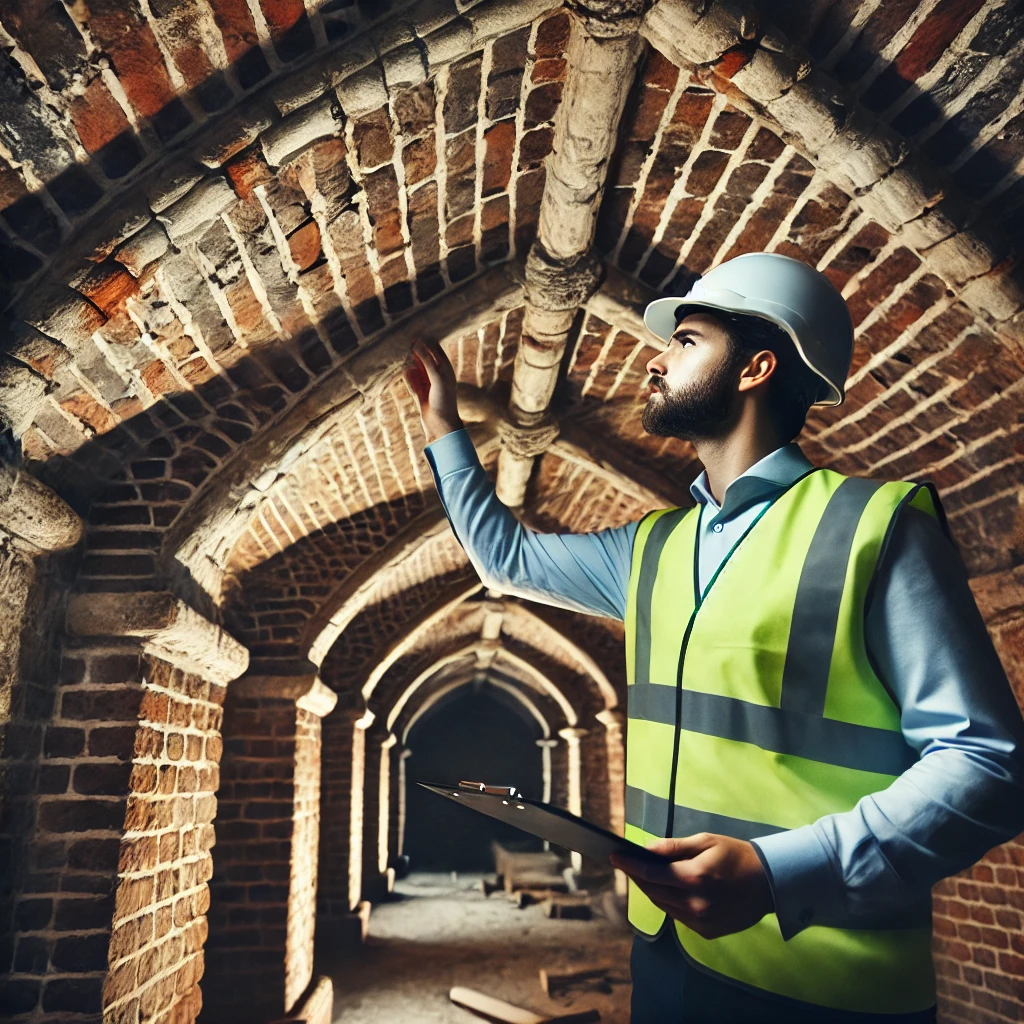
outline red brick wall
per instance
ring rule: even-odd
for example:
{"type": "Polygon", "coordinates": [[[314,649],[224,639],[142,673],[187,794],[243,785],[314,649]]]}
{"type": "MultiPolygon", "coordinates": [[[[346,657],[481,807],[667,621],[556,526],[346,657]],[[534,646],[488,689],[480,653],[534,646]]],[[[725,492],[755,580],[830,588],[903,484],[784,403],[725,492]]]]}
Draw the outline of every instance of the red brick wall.
{"type": "Polygon", "coordinates": [[[14,1019],[51,1021],[74,1011],[112,1022],[193,1019],[200,1000],[198,983],[203,971],[202,946],[205,936],[217,766],[221,749],[219,730],[223,688],[117,642],[65,648],[53,712],[42,738],[43,754],[35,804],[27,821],[26,871],[15,909],[18,928],[10,983],[17,997],[10,1005],[24,1013],[14,1019]]]}
{"type": "Polygon", "coordinates": [[[362,710],[340,706],[323,721],[322,785],[318,901],[319,922],[329,929],[332,923],[344,918],[353,907],[350,897],[349,881],[353,772],[353,742],[356,722],[363,714],[362,710]]]}
{"type": "Polygon", "coordinates": [[[295,762],[297,747],[296,710],[294,700],[263,698],[235,698],[229,695],[225,710],[225,750],[218,793],[217,848],[211,885],[210,938],[207,947],[208,971],[202,1019],[220,1024],[287,1012],[284,1004],[292,848],[296,794],[295,762]]]}
{"type": "Polygon", "coordinates": [[[199,985],[204,970],[203,947],[206,940],[214,827],[221,743],[220,728],[225,688],[150,658],[147,667],[120,853],[109,954],[109,972],[104,985],[104,1022],[162,1022],[194,1020],[202,1002],[199,985]]]}
{"type": "MultiPolygon", "coordinates": [[[[934,890],[934,949],[940,996],[940,1020],[946,1024],[999,1024],[1024,1020],[1024,835],[989,852],[977,865],[958,876],[942,881],[934,890]]],[[[978,583],[978,603],[989,619],[991,632],[1019,703],[1024,704],[1024,618],[1017,607],[1006,608],[1007,599],[1012,606],[1020,602],[1020,590],[1009,580],[1010,586],[989,586],[985,580],[978,583]]]]}

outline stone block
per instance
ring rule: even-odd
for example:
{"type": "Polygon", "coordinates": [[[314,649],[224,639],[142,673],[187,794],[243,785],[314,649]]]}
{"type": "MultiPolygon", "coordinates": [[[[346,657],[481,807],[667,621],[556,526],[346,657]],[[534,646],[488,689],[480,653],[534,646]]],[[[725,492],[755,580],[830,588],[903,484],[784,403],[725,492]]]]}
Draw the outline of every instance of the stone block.
{"type": "Polygon", "coordinates": [[[196,140],[195,150],[196,160],[212,169],[219,167],[232,157],[253,143],[261,133],[269,129],[273,121],[270,111],[260,103],[250,103],[223,119],[219,119],[196,140]]]}
{"type": "Polygon", "coordinates": [[[340,129],[339,114],[333,97],[326,96],[319,100],[301,108],[263,134],[260,140],[263,152],[269,165],[273,167],[281,166],[318,139],[339,134],[340,129]]]}
{"type": "Polygon", "coordinates": [[[72,635],[80,637],[133,637],[138,639],[144,651],[205,679],[223,685],[240,676],[248,665],[248,651],[225,631],[167,592],[137,592],[128,599],[115,593],[81,594],[73,596],[68,604],[67,629],[72,635]]]}
{"type": "Polygon", "coordinates": [[[471,51],[473,47],[473,25],[467,18],[463,17],[454,20],[432,32],[423,41],[426,47],[428,64],[431,74],[439,67],[450,63],[471,51]]]}
{"type": "Polygon", "coordinates": [[[174,243],[203,228],[238,200],[225,178],[219,175],[206,178],[170,207],[160,213],[157,218],[165,225],[168,236],[174,243]]]}
{"type": "Polygon", "coordinates": [[[855,190],[867,188],[891,172],[907,155],[907,145],[894,133],[860,108],[856,108],[840,132],[820,150],[817,160],[818,167],[831,177],[841,176],[849,181],[855,190]]]}
{"type": "Polygon", "coordinates": [[[51,551],[67,550],[77,545],[82,536],[83,524],[78,515],[48,487],[24,471],[3,467],[0,471],[0,526],[42,550],[51,551]]]}
{"type": "Polygon", "coordinates": [[[459,13],[454,0],[418,0],[406,14],[410,24],[417,36],[422,38],[440,29],[453,21],[458,17],[459,13]]]}
{"type": "Polygon", "coordinates": [[[324,66],[330,85],[335,88],[343,81],[376,61],[377,52],[369,38],[360,36],[329,57],[324,66]]]}
{"type": "Polygon", "coordinates": [[[386,85],[389,91],[399,88],[419,85],[426,79],[428,70],[419,47],[412,42],[384,54],[381,59],[386,85]]]}
{"type": "Polygon", "coordinates": [[[154,220],[151,224],[135,235],[114,252],[114,258],[124,266],[137,278],[141,276],[145,268],[163,256],[168,250],[170,243],[166,233],[160,223],[154,220]]]}
{"type": "Polygon", "coordinates": [[[382,22],[372,30],[371,37],[379,54],[383,55],[414,42],[415,38],[412,28],[404,18],[391,18],[382,22]]]}
{"type": "Polygon", "coordinates": [[[321,96],[329,87],[328,72],[323,68],[316,65],[289,77],[270,91],[270,97],[281,116],[285,117],[321,96]]]}
{"type": "Polygon", "coordinates": [[[32,422],[38,405],[46,394],[48,385],[46,379],[25,365],[0,357],[0,421],[5,427],[10,427],[16,436],[22,435],[32,422]]]}
{"type": "Polygon", "coordinates": [[[958,230],[958,219],[950,215],[950,199],[944,199],[939,205],[901,226],[900,235],[905,244],[919,252],[949,237],[958,230]]]}
{"type": "Polygon", "coordinates": [[[388,95],[380,65],[372,64],[340,81],[336,89],[337,96],[345,114],[350,117],[358,116],[384,106],[388,101],[388,95]]]}
{"type": "Polygon", "coordinates": [[[101,327],[106,319],[96,308],[71,289],[58,288],[36,296],[32,301],[24,317],[27,322],[48,336],[57,340],[73,351],[78,346],[89,340],[93,332],[101,327]]]}
{"type": "Polygon", "coordinates": [[[187,160],[179,160],[162,172],[155,182],[147,190],[147,198],[154,213],[159,213],[184,196],[205,174],[203,167],[187,160]]]}
{"type": "Polygon", "coordinates": [[[889,174],[870,187],[858,197],[860,204],[865,211],[873,215],[885,226],[893,230],[915,219],[932,207],[942,198],[943,192],[936,175],[930,169],[911,157],[889,174]]]}
{"type": "MultiPolygon", "coordinates": [[[[263,675],[248,674],[237,680],[233,687],[233,693],[244,699],[269,698],[294,701],[299,709],[307,711],[321,718],[331,712],[337,703],[338,695],[320,680],[315,666],[305,662],[306,671],[301,674],[263,675]]],[[[300,663],[289,666],[300,670],[305,666],[300,663]]]]}
{"type": "Polygon", "coordinates": [[[64,347],[22,321],[13,321],[8,324],[5,348],[8,355],[35,370],[44,377],[53,378],[57,373],[71,358],[71,353],[64,347]]]}
{"type": "Polygon", "coordinates": [[[767,104],[767,110],[785,130],[801,139],[807,152],[814,156],[837,136],[844,124],[848,113],[846,100],[840,87],[827,76],[813,72],[808,78],[795,84],[788,92],[767,104]]]}
{"type": "Polygon", "coordinates": [[[758,103],[765,104],[779,97],[798,80],[800,66],[794,61],[780,54],[758,48],[748,62],[731,76],[732,83],[749,97],[758,103]]]}
{"type": "Polygon", "coordinates": [[[79,252],[87,253],[86,258],[95,262],[103,262],[119,245],[145,227],[152,217],[148,203],[140,190],[119,198],[115,208],[105,213],[101,224],[79,236],[76,247],[79,252]]]}
{"type": "Polygon", "coordinates": [[[1007,261],[988,273],[969,281],[962,290],[960,297],[971,308],[988,315],[997,322],[1009,320],[1024,308],[1024,286],[1021,281],[1022,269],[1011,261],[1007,261]]]}
{"type": "Polygon", "coordinates": [[[987,273],[996,263],[998,256],[994,246],[974,232],[968,231],[960,231],[922,253],[931,268],[948,282],[955,285],[961,285],[971,279],[987,273]]]}
{"type": "Polygon", "coordinates": [[[473,27],[473,38],[474,48],[481,46],[484,42],[529,24],[552,9],[551,0],[485,0],[465,13],[473,27]]]}

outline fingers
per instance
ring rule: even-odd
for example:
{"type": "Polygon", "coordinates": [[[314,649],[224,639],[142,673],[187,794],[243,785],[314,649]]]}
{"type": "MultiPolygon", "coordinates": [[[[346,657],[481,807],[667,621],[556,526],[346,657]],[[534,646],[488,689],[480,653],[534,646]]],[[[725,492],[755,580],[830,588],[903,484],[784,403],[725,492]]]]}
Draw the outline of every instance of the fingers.
{"type": "Polygon", "coordinates": [[[425,374],[429,384],[428,390],[436,386],[440,388],[442,384],[441,374],[434,351],[421,340],[417,340],[413,345],[412,354],[422,368],[425,374]]]}
{"type": "Polygon", "coordinates": [[[426,369],[420,357],[414,352],[412,356],[413,360],[413,365],[407,368],[404,373],[404,378],[415,398],[422,404],[426,402],[429,396],[430,384],[426,369]]]}
{"type": "Polygon", "coordinates": [[[661,864],[620,856],[614,856],[611,860],[612,865],[622,870],[637,882],[643,881],[655,884],[672,885],[677,887],[694,885],[697,878],[685,862],[672,861],[661,864]]]}
{"type": "Polygon", "coordinates": [[[444,380],[449,384],[454,384],[456,377],[454,367],[438,340],[434,339],[417,339],[413,347],[415,351],[420,351],[425,358],[435,366],[444,380]]]}
{"type": "Polygon", "coordinates": [[[653,841],[647,845],[647,849],[674,860],[693,857],[715,846],[721,837],[705,832],[685,837],[661,839],[653,841]]]}

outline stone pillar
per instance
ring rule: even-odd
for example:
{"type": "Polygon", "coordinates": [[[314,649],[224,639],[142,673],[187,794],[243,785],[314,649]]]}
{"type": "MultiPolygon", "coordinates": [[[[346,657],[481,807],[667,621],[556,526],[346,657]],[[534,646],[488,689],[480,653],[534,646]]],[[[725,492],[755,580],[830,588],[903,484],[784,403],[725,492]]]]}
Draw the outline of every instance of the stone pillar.
{"type": "MultiPolygon", "coordinates": [[[[326,941],[337,942],[347,925],[348,918],[359,902],[358,888],[352,895],[352,866],[350,852],[353,848],[353,773],[357,766],[355,762],[355,739],[358,732],[361,746],[364,731],[357,725],[364,714],[363,701],[357,696],[342,694],[336,708],[322,723],[323,748],[322,755],[321,832],[319,860],[320,878],[318,889],[318,927],[323,928],[326,941]]],[[[361,774],[362,764],[360,759],[358,769],[361,774]]]]}
{"type": "Polygon", "coordinates": [[[221,1024],[265,1021],[296,1012],[312,983],[320,816],[321,719],[332,711],[338,698],[314,673],[282,676],[247,675],[234,685],[225,710],[225,753],[221,770],[220,806],[216,824],[219,842],[213,877],[207,976],[203,986],[206,1006],[202,1019],[221,1024]]]}
{"type": "Polygon", "coordinates": [[[378,854],[377,869],[379,874],[387,877],[388,890],[392,889],[394,873],[390,867],[392,819],[397,816],[397,804],[393,803],[394,782],[392,768],[397,737],[390,733],[381,743],[378,794],[378,854]]]}
{"type": "MultiPolygon", "coordinates": [[[[69,843],[35,836],[42,793],[58,795],[67,791],[72,771],[70,761],[44,763],[45,730],[59,699],[56,682],[60,669],[60,633],[63,627],[65,596],[70,587],[75,553],[82,535],[81,520],[59,497],[28,474],[0,464],[0,808],[0,859],[4,864],[0,896],[0,977],[0,1003],[8,1013],[41,1013],[44,1004],[73,999],[79,982],[67,978],[65,953],[74,952],[74,943],[66,940],[58,953],[53,915],[60,900],[58,874],[68,869],[69,843]]],[[[92,952],[88,985],[97,1008],[110,923],[110,913],[87,942],[92,952]]],[[[108,891],[116,869],[116,850],[107,858],[105,882],[108,891]]]]}
{"type": "Polygon", "coordinates": [[[366,843],[365,829],[366,821],[367,761],[367,731],[375,720],[373,712],[366,709],[354,723],[352,746],[350,832],[349,837],[349,905],[354,912],[363,902],[364,850],[366,843]]]}
{"type": "Polygon", "coordinates": [[[548,803],[552,801],[553,790],[552,785],[552,751],[558,744],[558,740],[551,738],[544,738],[536,741],[537,746],[541,748],[542,764],[542,780],[543,792],[541,798],[543,802],[548,803]]]}
{"type": "Polygon", "coordinates": [[[107,1022],[194,1021],[202,1001],[199,986],[202,974],[218,768],[221,754],[221,709],[227,684],[245,670],[249,653],[219,628],[166,592],[75,594],[69,601],[59,677],[42,737],[43,755],[32,818],[26,821],[28,874],[17,900],[18,937],[11,978],[16,999],[5,998],[5,1009],[31,1012],[27,996],[37,994],[36,1021],[63,1021],[69,1013],[107,1022]]]}
{"type": "MultiPolygon", "coordinates": [[[[595,718],[605,726],[609,821],[608,828],[620,835],[624,834],[625,814],[625,731],[627,716],[625,709],[618,707],[600,711],[595,718]]],[[[615,869],[615,891],[620,895],[625,895],[627,891],[627,878],[623,872],[615,869]]]]}
{"type": "Polygon", "coordinates": [[[397,806],[397,813],[394,817],[394,829],[393,850],[396,857],[404,855],[404,846],[407,817],[407,789],[408,783],[406,763],[413,751],[402,747],[398,755],[398,777],[395,795],[397,806]]]}
{"type": "Polygon", "coordinates": [[[624,833],[625,813],[625,728],[627,717],[625,709],[617,707],[598,712],[596,718],[605,728],[609,821],[608,828],[620,835],[624,833]]]}
{"type": "Polygon", "coordinates": [[[390,800],[390,749],[393,742],[383,722],[375,721],[365,731],[365,743],[361,856],[361,899],[373,904],[382,901],[389,892],[389,879],[386,862],[387,834],[387,817],[390,800]],[[383,869],[380,862],[383,856],[384,862],[383,869]]]}
{"type": "MultiPolygon", "coordinates": [[[[588,734],[588,730],[577,727],[567,727],[559,730],[559,735],[566,740],[567,750],[567,808],[572,814],[582,815],[582,786],[581,771],[582,763],[580,741],[588,734]]],[[[572,867],[578,872],[582,866],[582,856],[574,850],[571,854],[572,867]]]]}

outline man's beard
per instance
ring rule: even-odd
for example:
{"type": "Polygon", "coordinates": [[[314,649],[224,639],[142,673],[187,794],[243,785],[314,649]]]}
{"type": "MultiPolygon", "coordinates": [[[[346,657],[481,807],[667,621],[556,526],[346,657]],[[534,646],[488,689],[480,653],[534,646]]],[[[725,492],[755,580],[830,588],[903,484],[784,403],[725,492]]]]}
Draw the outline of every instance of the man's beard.
{"type": "Polygon", "coordinates": [[[652,378],[651,385],[659,389],[661,399],[649,398],[642,415],[642,427],[654,436],[671,437],[693,442],[719,436],[729,425],[736,393],[738,362],[735,358],[728,358],[703,379],[682,388],[667,390],[663,378],[652,378]]]}

